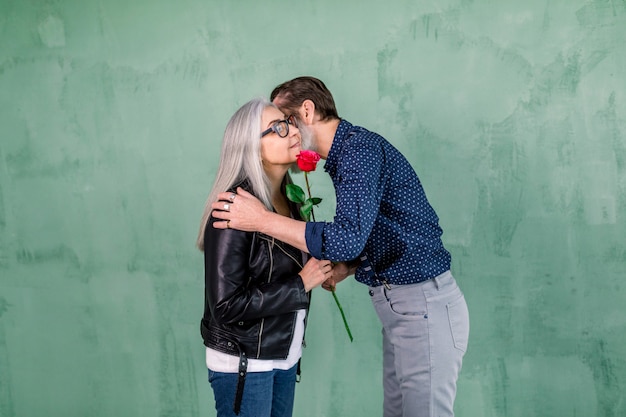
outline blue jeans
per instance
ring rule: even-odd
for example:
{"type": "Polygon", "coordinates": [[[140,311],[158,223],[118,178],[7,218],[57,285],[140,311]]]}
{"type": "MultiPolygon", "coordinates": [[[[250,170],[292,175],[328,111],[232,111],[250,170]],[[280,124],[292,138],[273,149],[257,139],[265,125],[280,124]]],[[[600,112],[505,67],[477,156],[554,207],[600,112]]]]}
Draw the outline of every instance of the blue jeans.
{"type": "Polygon", "coordinates": [[[391,285],[391,290],[383,286],[370,288],[372,301],[383,326],[383,357],[384,417],[452,417],[456,390],[456,383],[467,346],[469,334],[469,318],[467,306],[463,294],[449,271],[433,279],[419,284],[403,285],[391,285]]]}
{"type": "MultiPolygon", "coordinates": [[[[265,372],[257,372],[247,373],[244,387],[240,413],[237,417],[291,417],[293,411],[297,365],[288,370],[276,370],[265,372]]],[[[217,417],[235,417],[233,407],[238,379],[238,373],[222,373],[209,370],[209,381],[213,390],[215,399],[215,407],[217,411],[217,417]]]]}

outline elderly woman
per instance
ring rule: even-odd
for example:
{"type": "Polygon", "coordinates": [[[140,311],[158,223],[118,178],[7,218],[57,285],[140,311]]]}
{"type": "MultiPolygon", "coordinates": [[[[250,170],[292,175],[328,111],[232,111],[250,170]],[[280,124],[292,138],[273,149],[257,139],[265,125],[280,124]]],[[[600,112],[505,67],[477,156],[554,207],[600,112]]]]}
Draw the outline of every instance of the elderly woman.
{"type": "MultiPolygon", "coordinates": [[[[206,362],[218,417],[238,415],[260,417],[292,416],[296,375],[302,349],[306,316],[310,302],[309,291],[331,277],[333,265],[328,261],[320,261],[293,247],[264,234],[212,227],[211,205],[220,191],[244,188],[261,200],[268,209],[284,216],[300,219],[297,206],[287,199],[284,188],[290,181],[289,171],[301,149],[301,135],[292,117],[287,118],[271,102],[261,98],[246,103],[231,117],[224,134],[218,171],[206,204],[197,242],[198,247],[204,252],[205,268],[205,307],[201,325],[201,332],[206,348],[206,362]]],[[[224,201],[223,209],[228,210],[231,201],[224,201]]]]}

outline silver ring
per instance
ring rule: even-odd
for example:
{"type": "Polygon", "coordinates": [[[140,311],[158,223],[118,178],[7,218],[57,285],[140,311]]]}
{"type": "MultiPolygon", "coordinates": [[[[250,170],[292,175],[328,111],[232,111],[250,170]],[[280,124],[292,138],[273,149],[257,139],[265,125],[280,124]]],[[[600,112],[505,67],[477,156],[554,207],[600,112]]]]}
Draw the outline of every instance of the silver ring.
{"type": "Polygon", "coordinates": [[[225,211],[229,211],[230,205],[231,204],[224,204],[224,209],[225,211]]]}
{"type": "Polygon", "coordinates": [[[229,200],[232,202],[234,202],[234,200],[236,196],[237,195],[233,193],[229,196],[229,200]]]}

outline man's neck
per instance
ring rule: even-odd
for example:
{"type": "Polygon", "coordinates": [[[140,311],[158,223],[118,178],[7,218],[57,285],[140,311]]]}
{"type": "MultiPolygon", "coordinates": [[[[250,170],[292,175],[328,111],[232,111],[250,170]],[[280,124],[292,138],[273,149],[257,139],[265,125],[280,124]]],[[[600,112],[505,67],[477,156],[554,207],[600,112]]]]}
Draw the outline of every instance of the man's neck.
{"type": "Polygon", "coordinates": [[[322,159],[327,159],[328,155],[334,139],[340,120],[338,119],[334,119],[329,121],[323,122],[319,122],[314,126],[316,139],[315,140],[317,151],[322,159]]]}

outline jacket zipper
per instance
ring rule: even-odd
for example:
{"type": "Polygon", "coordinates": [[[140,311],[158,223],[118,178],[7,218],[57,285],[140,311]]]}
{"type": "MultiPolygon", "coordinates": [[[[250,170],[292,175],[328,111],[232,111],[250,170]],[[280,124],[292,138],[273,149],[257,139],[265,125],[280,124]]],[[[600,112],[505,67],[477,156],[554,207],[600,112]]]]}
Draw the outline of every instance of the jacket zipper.
{"type": "MultiPolygon", "coordinates": [[[[271,242],[270,240],[266,240],[268,247],[269,256],[270,260],[270,266],[269,270],[268,283],[271,282],[273,270],[273,254],[272,250],[274,246],[276,246],[286,255],[290,258],[301,268],[303,268],[303,264],[295,258],[289,253],[280,245],[275,245],[275,239],[272,237],[271,242]]],[[[261,320],[258,338],[257,353],[257,358],[260,357],[265,318],[261,319],[261,320]]],[[[307,346],[303,338],[303,340],[303,347],[307,346]]]]}
{"type": "MultiPolygon", "coordinates": [[[[303,258],[302,263],[295,258],[289,253],[280,245],[277,245],[280,250],[286,255],[290,258],[302,269],[304,264],[304,260],[303,258]]],[[[305,317],[305,334],[303,335],[302,346],[304,348],[306,348],[306,341],[304,335],[305,337],[306,331],[306,321],[307,319],[305,317]]],[[[295,317],[294,319],[294,327],[295,325],[295,317]]],[[[293,332],[293,327],[292,330],[293,332]]]]}
{"type": "MultiPolygon", "coordinates": [[[[272,238],[272,241],[267,241],[269,257],[270,259],[270,266],[269,270],[268,283],[271,282],[273,269],[273,258],[272,247],[274,244],[274,238],[272,238]]],[[[265,317],[261,320],[258,338],[257,354],[257,358],[260,357],[264,325],[265,317]]]]}

